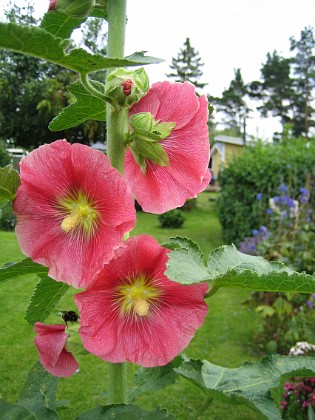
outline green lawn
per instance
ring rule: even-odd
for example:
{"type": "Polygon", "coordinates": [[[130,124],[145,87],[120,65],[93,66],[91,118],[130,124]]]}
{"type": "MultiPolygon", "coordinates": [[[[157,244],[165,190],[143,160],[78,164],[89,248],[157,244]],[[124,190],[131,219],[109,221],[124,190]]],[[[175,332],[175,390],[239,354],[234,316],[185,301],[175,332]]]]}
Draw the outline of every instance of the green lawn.
{"type": "MultiPolygon", "coordinates": [[[[222,289],[208,301],[209,312],[205,322],[185,352],[190,357],[210,360],[213,363],[231,367],[240,366],[245,360],[256,360],[250,349],[253,332],[253,318],[255,314],[241,302],[249,295],[247,291],[222,289]]],[[[24,319],[24,313],[36,282],[35,278],[31,276],[20,280],[4,283],[0,288],[0,316],[2,327],[0,331],[0,395],[9,402],[15,402],[29,369],[37,359],[37,352],[33,342],[34,335],[32,327],[24,319]]],[[[162,242],[171,236],[187,236],[198,242],[205,254],[222,243],[220,226],[215,213],[215,194],[203,193],[197,198],[197,207],[188,214],[183,229],[160,229],[156,215],[138,213],[138,222],[133,234],[148,233],[162,242]]],[[[106,363],[91,355],[79,357],[80,372],[67,379],[60,379],[58,393],[59,399],[71,401],[69,407],[59,413],[62,419],[74,419],[78,413],[103,402],[100,394],[108,388],[108,377],[106,363]]],[[[150,410],[162,405],[167,408],[180,419],[191,419],[202,403],[204,396],[200,390],[183,379],[179,379],[176,384],[153,394],[145,394],[134,402],[150,410]]],[[[258,415],[243,406],[232,406],[214,403],[200,419],[259,419],[258,415]]],[[[24,258],[18,248],[14,233],[0,232],[0,265],[10,260],[17,261],[24,258]]],[[[76,309],[72,300],[74,291],[70,291],[60,302],[60,309],[76,309]]],[[[60,323],[60,317],[52,315],[47,322],[60,323]]],[[[131,384],[135,366],[129,366],[129,379],[131,384]]]]}

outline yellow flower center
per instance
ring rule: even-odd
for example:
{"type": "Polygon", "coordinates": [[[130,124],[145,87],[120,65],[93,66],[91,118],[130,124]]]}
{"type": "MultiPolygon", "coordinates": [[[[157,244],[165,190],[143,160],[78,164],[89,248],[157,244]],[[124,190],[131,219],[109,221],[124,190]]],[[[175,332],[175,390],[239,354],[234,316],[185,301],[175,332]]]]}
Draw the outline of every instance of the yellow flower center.
{"type": "Polygon", "coordinates": [[[137,315],[141,317],[144,317],[150,314],[150,311],[155,307],[157,298],[161,295],[161,291],[157,287],[152,284],[152,282],[142,275],[140,275],[133,279],[128,279],[127,284],[122,285],[118,286],[116,295],[115,300],[118,304],[120,308],[120,313],[123,315],[137,315]]]}
{"type": "Polygon", "coordinates": [[[66,233],[77,230],[82,231],[89,236],[93,234],[96,229],[99,222],[99,214],[94,203],[90,200],[88,198],[85,194],[79,192],[76,194],[72,194],[65,198],[59,199],[59,205],[64,216],[61,222],[61,229],[66,233]]]}

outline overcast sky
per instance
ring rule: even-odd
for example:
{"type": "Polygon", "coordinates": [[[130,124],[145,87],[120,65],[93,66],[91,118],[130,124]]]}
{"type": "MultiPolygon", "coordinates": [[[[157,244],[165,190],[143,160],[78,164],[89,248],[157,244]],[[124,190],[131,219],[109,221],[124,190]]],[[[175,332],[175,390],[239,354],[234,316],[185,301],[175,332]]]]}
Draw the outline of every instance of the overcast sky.
{"type": "MultiPolygon", "coordinates": [[[[289,56],[289,39],[292,35],[299,40],[301,30],[306,26],[315,26],[315,0],[309,0],[154,0],[128,0],[127,7],[128,21],[126,31],[126,56],[136,51],[147,50],[149,55],[164,58],[165,64],[146,66],[151,82],[165,80],[168,72],[172,57],[176,57],[186,38],[190,38],[191,44],[199,53],[204,65],[202,82],[208,83],[203,92],[219,96],[222,92],[227,87],[234,76],[233,68],[241,68],[244,81],[248,82],[259,79],[261,64],[265,61],[267,53],[276,50],[285,56],[289,56]]],[[[280,126],[260,118],[256,115],[248,124],[249,131],[254,135],[258,132],[259,136],[267,137],[280,126]]],[[[49,4],[48,0],[39,0],[34,2],[37,15],[42,16],[49,4]]],[[[16,4],[24,4],[23,0],[17,0],[16,4]]]]}

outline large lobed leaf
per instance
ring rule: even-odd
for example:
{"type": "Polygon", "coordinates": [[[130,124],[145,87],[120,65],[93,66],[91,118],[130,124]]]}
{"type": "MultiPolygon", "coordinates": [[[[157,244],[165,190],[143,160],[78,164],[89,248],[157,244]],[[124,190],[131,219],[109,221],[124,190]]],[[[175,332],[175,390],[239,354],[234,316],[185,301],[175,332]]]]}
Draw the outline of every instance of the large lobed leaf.
{"type": "Polygon", "coordinates": [[[41,22],[40,27],[46,31],[59,38],[66,39],[70,38],[73,31],[81,26],[81,24],[87,19],[80,18],[76,18],[72,17],[61,11],[54,11],[52,12],[47,12],[44,16],[41,22]]]}
{"type": "Polygon", "coordinates": [[[18,400],[16,404],[7,404],[4,400],[0,400],[0,415],[1,419],[12,420],[16,420],[25,419],[30,420],[45,419],[54,420],[60,418],[55,410],[56,404],[55,400],[56,396],[57,385],[58,379],[46,372],[38,361],[31,369],[28,375],[25,383],[18,400]]]}
{"type": "Polygon", "coordinates": [[[144,56],[144,52],[138,52],[128,57],[122,58],[107,58],[100,55],[92,55],[83,49],[77,48],[72,49],[68,55],[65,51],[65,47],[69,45],[69,41],[56,37],[51,33],[39,27],[34,27],[19,26],[13,23],[0,23],[0,48],[12,50],[21,53],[30,55],[59,65],[71,69],[80,73],[88,73],[111,68],[133,66],[138,66],[146,64],[158,63],[163,60],[154,57],[144,56]]]}
{"type": "Polygon", "coordinates": [[[136,397],[140,395],[145,392],[151,391],[151,392],[165,387],[169,385],[174,384],[179,375],[173,369],[179,367],[183,360],[181,356],[178,356],[168,364],[164,366],[159,366],[151,368],[146,368],[140,367],[136,372],[134,381],[136,388],[128,390],[128,401],[132,401],[136,397]]]}
{"type": "Polygon", "coordinates": [[[159,409],[152,411],[148,411],[142,408],[135,405],[114,404],[112,405],[102,406],[98,406],[86,412],[80,414],[77,418],[77,420],[93,420],[97,419],[112,420],[112,419],[119,420],[161,420],[175,420],[175,417],[167,412],[165,409],[159,409]]]}
{"type": "Polygon", "coordinates": [[[244,254],[238,251],[234,245],[222,246],[211,252],[209,257],[207,267],[203,262],[203,256],[198,246],[190,241],[186,241],[181,238],[171,238],[171,247],[173,250],[170,255],[167,265],[166,275],[172,280],[184,284],[193,284],[206,281],[210,282],[211,290],[215,291],[221,287],[241,288],[250,290],[280,292],[288,292],[315,293],[315,275],[311,275],[296,272],[277,262],[269,262],[261,257],[256,257],[244,254]]]}
{"type": "MultiPolygon", "coordinates": [[[[59,10],[50,11],[45,14],[41,22],[40,27],[43,29],[59,38],[66,39],[70,38],[73,31],[81,26],[81,24],[85,22],[87,18],[74,18],[59,10]]],[[[107,13],[106,8],[96,5],[92,10],[89,16],[105,19],[107,19],[107,13]]]]}
{"type": "Polygon", "coordinates": [[[17,190],[20,184],[20,178],[18,172],[12,168],[12,165],[8,165],[0,169],[0,209],[8,201],[13,201],[17,190]]]}
{"type": "MultiPolygon", "coordinates": [[[[53,131],[58,131],[67,129],[71,127],[74,127],[87,120],[91,119],[99,121],[106,121],[106,109],[105,102],[89,93],[84,87],[80,81],[74,81],[68,88],[69,92],[76,98],[75,102],[62,110],[58,116],[53,119],[49,125],[49,129],[53,131]]],[[[99,89],[105,85],[95,81],[90,82],[99,89]]]]}
{"type": "Polygon", "coordinates": [[[277,355],[265,357],[257,363],[245,363],[242,367],[230,369],[215,365],[207,361],[191,360],[183,363],[179,368],[175,368],[176,372],[193,382],[217,400],[230,403],[238,403],[247,404],[257,412],[263,415],[269,419],[281,419],[280,411],[272,396],[273,389],[282,385],[284,378],[289,378],[297,376],[302,377],[315,376],[315,358],[308,357],[282,356],[277,355]]]}

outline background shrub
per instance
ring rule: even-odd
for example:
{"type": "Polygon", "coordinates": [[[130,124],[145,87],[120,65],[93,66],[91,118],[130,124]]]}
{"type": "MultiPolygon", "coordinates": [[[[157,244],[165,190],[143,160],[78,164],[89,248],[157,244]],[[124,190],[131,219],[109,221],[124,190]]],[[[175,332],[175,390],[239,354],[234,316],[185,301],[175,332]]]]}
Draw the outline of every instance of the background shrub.
{"type": "Polygon", "coordinates": [[[174,209],[162,214],[158,216],[159,223],[162,228],[178,228],[182,226],[185,220],[185,217],[182,211],[178,209],[174,209]]]}
{"type": "Polygon", "coordinates": [[[252,236],[253,230],[265,225],[268,216],[265,212],[269,206],[269,198],[276,195],[279,187],[283,183],[287,185],[293,197],[298,197],[300,190],[308,181],[311,186],[311,193],[310,202],[313,208],[315,207],[315,140],[291,139],[279,144],[264,144],[260,142],[245,149],[244,153],[233,160],[228,168],[221,172],[219,179],[221,191],[218,201],[218,214],[223,230],[224,242],[237,244],[248,236],[252,236]]]}
{"type": "Polygon", "coordinates": [[[15,227],[16,223],[16,219],[12,209],[12,204],[8,202],[5,206],[0,209],[0,230],[9,231],[13,231],[15,227]]]}

